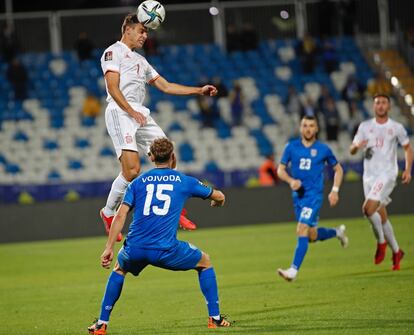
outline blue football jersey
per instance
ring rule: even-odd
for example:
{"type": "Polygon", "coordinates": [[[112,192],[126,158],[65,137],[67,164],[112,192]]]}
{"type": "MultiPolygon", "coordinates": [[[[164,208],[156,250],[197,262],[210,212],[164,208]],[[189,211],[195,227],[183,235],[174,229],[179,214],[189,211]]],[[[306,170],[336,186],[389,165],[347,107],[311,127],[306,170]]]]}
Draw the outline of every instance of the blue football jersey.
{"type": "Polygon", "coordinates": [[[213,189],[203,184],[197,179],[168,168],[155,168],[141,175],[131,182],[128,187],[124,197],[123,203],[133,208],[133,220],[129,228],[129,232],[127,236],[127,244],[141,248],[167,250],[175,244],[179,219],[184,205],[187,199],[191,197],[208,198],[212,194],[213,189]]]}
{"type": "Polygon", "coordinates": [[[338,162],[329,146],[317,140],[309,147],[305,147],[300,139],[296,139],[289,142],[285,148],[281,160],[281,164],[288,166],[290,165],[290,175],[295,179],[299,179],[302,183],[302,187],[298,192],[294,192],[294,196],[317,196],[323,194],[324,180],[324,168],[326,163],[331,166],[335,166],[338,162]]]}

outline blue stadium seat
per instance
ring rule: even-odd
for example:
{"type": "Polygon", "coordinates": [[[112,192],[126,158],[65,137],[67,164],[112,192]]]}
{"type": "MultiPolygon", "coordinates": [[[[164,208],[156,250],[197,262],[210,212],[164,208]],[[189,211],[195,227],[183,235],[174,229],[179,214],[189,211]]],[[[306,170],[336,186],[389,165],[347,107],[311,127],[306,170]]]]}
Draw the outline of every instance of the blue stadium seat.
{"type": "Polygon", "coordinates": [[[194,154],[192,146],[188,143],[184,143],[179,146],[180,160],[184,162],[190,162],[194,161],[194,154]]]}
{"type": "Polygon", "coordinates": [[[112,148],[108,147],[103,147],[100,151],[100,156],[104,157],[109,156],[114,156],[115,154],[112,148]]]}
{"type": "Polygon", "coordinates": [[[14,163],[6,163],[5,170],[7,173],[12,174],[16,174],[21,172],[21,169],[19,165],[14,163]]]}
{"type": "Polygon", "coordinates": [[[79,138],[75,139],[75,144],[74,142],[75,147],[79,148],[80,149],[84,149],[90,147],[90,143],[88,139],[82,138],[79,138]]]}
{"type": "Polygon", "coordinates": [[[20,130],[21,131],[18,131],[14,134],[13,139],[14,140],[16,141],[27,142],[29,141],[29,139],[28,135],[24,132],[20,130]]]}
{"type": "Polygon", "coordinates": [[[68,164],[68,168],[72,170],[79,170],[84,168],[84,167],[81,161],[72,159],[73,160],[69,160],[68,164]]]}
{"type": "Polygon", "coordinates": [[[50,182],[57,182],[61,181],[62,178],[60,173],[58,171],[54,170],[53,170],[49,172],[47,176],[47,180],[50,182]]]}
{"type": "Polygon", "coordinates": [[[45,139],[43,143],[43,148],[47,150],[55,150],[59,148],[57,141],[48,139],[45,139]]]}

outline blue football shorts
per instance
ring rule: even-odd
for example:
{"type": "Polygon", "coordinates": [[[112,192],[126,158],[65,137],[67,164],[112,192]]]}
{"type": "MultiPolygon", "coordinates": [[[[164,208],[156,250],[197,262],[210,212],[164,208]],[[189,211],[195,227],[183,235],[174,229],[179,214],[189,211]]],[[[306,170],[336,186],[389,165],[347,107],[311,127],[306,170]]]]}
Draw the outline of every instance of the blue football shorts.
{"type": "Polygon", "coordinates": [[[311,197],[307,197],[299,198],[298,197],[294,198],[294,209],[297,222],[308,225],[310,227],[316,227],[318,223],[319,217],[319,212],[323,201],[322,197],[314,196],[316,197],[311,197]]]}
{"type": "Polygon", "coordinates": [[[175,271],[184,271],[194,269],[202,257],[202,252],[191,243],[177,240],[177,242],[174,246],[167,250],[137,248],[129,245],[123,246],[118,253],[118,261],[119,265],[124,271],[129,272],[136,276],[148,265],[152,265],[158,267],[175,271]]]}

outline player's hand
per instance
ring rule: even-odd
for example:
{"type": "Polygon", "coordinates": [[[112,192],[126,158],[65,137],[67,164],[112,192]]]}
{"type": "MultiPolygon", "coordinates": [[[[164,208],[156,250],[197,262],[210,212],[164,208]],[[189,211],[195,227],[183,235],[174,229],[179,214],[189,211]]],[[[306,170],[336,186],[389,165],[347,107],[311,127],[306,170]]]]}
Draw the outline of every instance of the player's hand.
{"type": "Polygon", "coordinates": [[[141,126],[144,126],[146,124],[147,120],[145,116],[141,113],[137,111],[135,111],[129,115],[141,126]]]}
{"type": "Polygon", "coordinates": [[[293,191],[297,191],[302,186],[301,181],[297,179],[293,179],[289,184],[291,188],[293,191]]]}
{"type": "Polygon", "coordinates": [[[112,261],[113,259],[114,253],[112,249],[105,249],[101,256],[101,264],[103,268],[109,269],[112,261]]]}
{"type": "Polygon", "coordinates": [[[410,171],[406,170],[404,170],[402,174],[402,183],[405,184],[409,184],[411,181],[412,177],[410,171]]]}
{"type": "Polygon", "coordinates": [[[211,200],[210,206],[213,207],[220,207],[224,206],[225,200],[219,201],[211,200]]]}
{"type": "Polygon", "coordinates": [[[337,206],[335,205],[337,204],[339,200],[339,196],[338,192],[331,191],[328,196],[328,200],[331,207],[337,206]]]}
{"type": "Polygon", "coordinates": [[[208,96],[213,96],[217,95],[218,91],[216,87],[212,85],[206,85],[201,88],[201,95],[208,96]]]}

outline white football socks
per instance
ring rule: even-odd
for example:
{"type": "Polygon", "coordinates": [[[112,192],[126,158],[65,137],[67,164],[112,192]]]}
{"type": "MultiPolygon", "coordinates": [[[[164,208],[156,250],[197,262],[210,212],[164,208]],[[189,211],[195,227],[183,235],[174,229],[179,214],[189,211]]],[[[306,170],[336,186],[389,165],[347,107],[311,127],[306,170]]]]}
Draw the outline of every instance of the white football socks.
{"type": "Polygon", "coordinates": [[[108,217],[112,216],[116,213],[117,208],[122,200],[129,182],[125,179],[121,172],[112,184],[110,192],[107,199],[107,202],[103,210],[104,215],[108,217]]]}
{"type": "Polygon", "coordinates": [[[374,214],[368,217],[368,218],[371,223],[374,234],[379,244],[380,243],[381,244],[385,242],[385,240],[382,222],[380,214],[377,212],[374,213],[374,214]]]}
{"type": "Polygon", "coordinates": [[[393,253],[397,253],[399,250],[399,246],[395,237],[394,233],[393,228],[389,220],[387,218],[387,220],[383,225],[383,231],[387,242],[390,246],[393,251],[393,253]]]}

